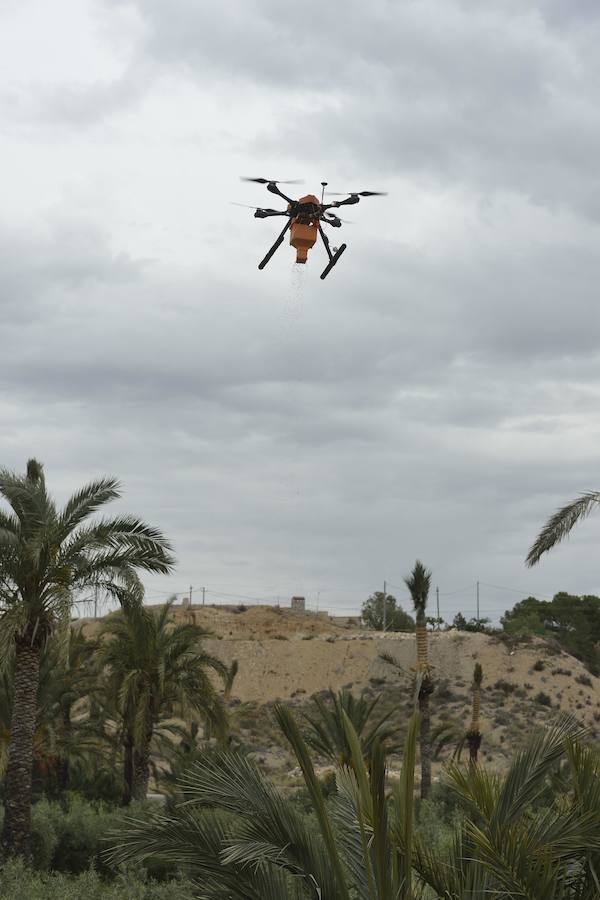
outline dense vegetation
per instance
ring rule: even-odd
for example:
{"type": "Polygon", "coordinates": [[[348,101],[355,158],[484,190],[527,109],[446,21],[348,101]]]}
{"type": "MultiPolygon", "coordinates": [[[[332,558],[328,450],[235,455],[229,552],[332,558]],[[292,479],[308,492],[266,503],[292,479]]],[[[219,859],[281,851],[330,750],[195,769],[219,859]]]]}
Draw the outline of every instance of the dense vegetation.
{"type": "MultiPolygon", "coordinates": [[[[451,740],[469,747],[469,766],[448,765],[439,784],[432,786],[430,707],[436,701],[434,672],[429,662],[429,642],[427,608],[431,574],[419,560],[405,580],[416,618],[412,619],[390,595],[372,594],[362,611],[365,624],[389,628],[415,631],[416,661],[399,731],[389,712],[378,713],[378,697],[355,696],[349,691],[316,698],[298,721],[285,705],[274,708],[275,720],[297,761],[303,784],[277,789],[230,731],[227,701],[237,669],[207,654],[201,645],[206,633],[191,622],[175,622],[170,602],[155,611],[144,607],[139,571],[170,572],[174,560],[163,534],[130,515],[99,519],[94,515],[120,492],[113,478],[82,487],[60,511],[46,490],[43,466],[31,459],[24,476],[0,470],[0,492],[9,510],[0,512],[0,828],[0,896],[6,900],[96,900],[192,900],[443,900],[492,895],[499,900],[597,900],[600,893],[600,754],[573,720],[565,719],[533,736],[502,778],[480,767],[482,667],[473,666],[471,720],[456,728],[451,740]],[[121,605],[92,640],[69,623],[77,591],[100,586],[121,605]],[[388,754],[397,751],[403,734],[401,776],[390,780],[388,754]],[[163,793],[163,802],[147,800],[150,785],[163,793]],[[315,768],[325,760],[332,768],[320,779],[315,768]],[[420,765],[419,801],[415,797],[417,761],[420,765]]],[[[551,602],[527,598],[505,615],[501,624],[508,636],[538,634],[551,638],[599,671],[600,599],[559,594],[551,602]]],[[[599,498],[588,494],[552,518],[529,554],[533,565],[599,498]]],[[[456,619],[455,627],[482,631],[487,623],[456,619]]]]}

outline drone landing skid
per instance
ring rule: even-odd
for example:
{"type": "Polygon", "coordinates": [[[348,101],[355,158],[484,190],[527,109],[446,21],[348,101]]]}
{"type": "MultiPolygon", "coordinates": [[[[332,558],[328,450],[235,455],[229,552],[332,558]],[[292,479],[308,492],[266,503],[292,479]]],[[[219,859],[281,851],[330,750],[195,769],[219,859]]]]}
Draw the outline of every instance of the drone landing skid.
{"type": "Polygon", "coordinates": [[[290,219],[266,255],[257,267],[261,270],[265,267],[281,244],[287,232],[291,228],[292,222],[290,219]]]}
{"type": "Polygon", "coordinates": [[[346,244],[342,244],[335,254],[330,254],[330,260],[328,264],[323,272],[320,276],[321,280],[325,279],[331,270],[336,264],[339,259],[345,250],[347,246],[346,244]]]}
{"type": "Polygon", "coordinates": [[[335,253],[331,252],[329,240],[320,223],[319,224],[319,232],[325,246],[329,258],[329,262],[325,269],[320,276],[321,280],[324,280],[335,265],[345,250],[347,246],[344,242],[335,253]]]}

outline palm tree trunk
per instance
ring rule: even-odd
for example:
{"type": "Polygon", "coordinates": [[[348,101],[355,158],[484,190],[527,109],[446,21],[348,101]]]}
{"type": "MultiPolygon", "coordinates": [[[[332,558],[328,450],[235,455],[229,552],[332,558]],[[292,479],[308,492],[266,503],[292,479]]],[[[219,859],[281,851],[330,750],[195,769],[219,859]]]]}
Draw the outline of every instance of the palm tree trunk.
{"type": "Polygon", "coordinates": [[[469,747],[469,764],[471,769],[477,765],[478,759],[478,753],[481,743],[480,720],[482,672],[481,665],[477,664],[474,671],[473,693],[472,706],[472,719],[470,727],[467,733],[467,740],[469,747]]]}
{"type": "Polygon", "coordinates": [[[69,751],[72,735],[71,710],[70,703],[65,703],[62,708],[62,750],[58,764],[57,778],[59,794],[63,799],[69,787],[69,751]]]}
{"type": "Polygon", "coordinates": [[[29,860],[31,856],[31,819],[33,744],[37,710],[37,698],[39,682],[39,650],[27,640],[17,642],[15,650],[14,691],[8,764],[5,783],[5,815],[0,844],[3,855],[17,855],[29,860]]]}
{"type": "Polygon", "coordinates": [[[469,762],[470,768],[476,767],[478,760],[478,753],[481,743],[481,734],[478,732],[470,732],[467,736],[467,740],[469,747],[469,762]]]}
{"type": "Polygon", "coordinates": [[[149,731],[145,736],[144,746],[140,749],[134,748],[133,755],[133,773],[132,796],[133,800],[145,800],[147,796],[150,773],[150,744],[152,736],[152,731],[149,731]]]}
{"type": "Polygon", "coordinates": [[[425,679],[418,698],[420,717],[420,748],[421,770],[421,780],[420,793],[421,799],[427,799],[431,789],[431,766],[432,754],[430,734],[430,711],[429,704],[430,694],[429,685],[425,679]]]}
{"type": "Polygon", "coordinates": [[[123,805],[128,806],[131,802],[133,791],[134,754],[134,744],[132,736],[126,733],[124,744],[124,760],[123,783],[123,805]]]}

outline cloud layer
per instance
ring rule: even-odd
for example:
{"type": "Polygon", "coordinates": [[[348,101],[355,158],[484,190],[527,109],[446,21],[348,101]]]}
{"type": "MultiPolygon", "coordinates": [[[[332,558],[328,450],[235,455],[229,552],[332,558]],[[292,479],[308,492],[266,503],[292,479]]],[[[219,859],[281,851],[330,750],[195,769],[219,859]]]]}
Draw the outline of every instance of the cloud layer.
{"type": "Polygon", "coordinates": [[[600,16],[592,4],[524,3],[348,3],[340,10],[314,2],[295,8],[264,0],[210,4],[172,3],[80,4],[70,33],[33,2],[3,8],[5,46],[28,34],[33,49],[47,28],[53,37],[42,54],[7,55],[0,104],[5,157],[0,237],[2,464],[21,469],[30,454],[42,457],[59,498],[96,474],[115,473],[125,482],[124,505],[162,526],[175,542],[180,566],[174,579],[148,581],[149,598],[203,584],[220,593],[273,597],[305,592],[311,602],[350,612],[386,578],[402,598],[401,580],[418,555],[433,568],[445,615],[473,612],[475,580],[498,585],[482,597],[482,608],[493,617],[517,600],[520,589],[548,595],[559,589],[600,592],[594,557],[600,524],[591,520],[532,573],[522,565],[530,541],[556,505],[597,484],[600,390],[598,287],[598,36],[600,16]],[[284,246],[262,274],[255,267],[277,230],[226,201],[268,202],[260,188],[238,183],[237,174],[306,176],[311,190],[326,176],[335,188],[389,190],[389,195],[350,209],[344,235],[350,250],[324,284],[316,248],[306,270],[296,271],[284,246]]]}

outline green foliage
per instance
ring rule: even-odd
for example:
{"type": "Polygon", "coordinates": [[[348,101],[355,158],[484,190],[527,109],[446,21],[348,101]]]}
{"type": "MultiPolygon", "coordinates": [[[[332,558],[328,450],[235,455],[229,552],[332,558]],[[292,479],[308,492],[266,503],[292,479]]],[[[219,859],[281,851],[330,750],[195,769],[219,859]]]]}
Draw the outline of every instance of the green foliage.
{"type": "Polygon", "coordinates": [[[403,579],[410,593],[416,616],[416,621],[417,625],[424,625],[426,618],[425,612],[428,600],[432,574],[423,564],[420,560],[417,560],[410,574],[403,579]]]}
{"type": "Polygon", "coordinates": [[[387,753],[399,749],[398,741],[393,739],[399,729],[389,721],[393,710],[374,718],[375,711],[381,699],[381,693],[371,700],[364,696],[357,698],[349,691],[344,690],[337,694],[330,689],[327,696],[327,702],[318,694],[311,698],[314,708],[314,712],[304,714],[304,737],[310,748],[318,754],[331,762],[341,765],[351,765],[351,748],[348,742],[346,720],[350,721],[360,741],[363,758],[368,759],[371,755],[373,744],[377,740],[386,746],[387,753]]]}
{"type": "Polygon", "coordinates": [[[460,631],[476,633],[480,632],[485,633],[491,632],[490,625],[491,620],[488,618],[482,618],[478,619],[474,617],[467,620],[460,610],[455,616],[452,623],[453,627],[460,631]]]}
{"type": "Polygon", "coordinates": [[[375,741],[367,768],[356,733],[346,716],[346,740],[351,749],[351,767],[337,767],[337,790],[326,800],[303,739],[290,711],[278,706],[275,711],[281,728],[292,747],[303,775],[312,810],[311,817],[303,816],[295,803],[274,788],[252,761],[231,753],[220,753],[203,759],[183,778],[182,787],[187,801],[170,815],[129,822],[116,837],[111,859],[116,862],[162,857],[175,862],[202,884],[203,898],[215,900],[311,900],[317,896],[324,900],[415,900],[421,895],[412,889],[413,802],[415,757],[418,717],[409,720],[401,779],[389,798],[385,788],[385,760],[380,743],[375,741]]]}
{"type": "Polygon", "coordinates": [[[4,900],[191,900],[195,895],[191,883],[180,879],[165,883],[158,883],[148,878],[141,869],[122,870],[112,882],[103,881],[97,872],[91,870],[75,877],[62,874],[41,874],[25,867],[21,861],[9,861],[0,872],[0,897],[4,900]]]}
{"type": "Polygon", "coordinates": [[[567,536],[578,521],[587,517],[600,502],[600,492],[586,492],[557,511],[546,523],[530,549],[526,560],[528,567],[536,564],[544,553],[548,551],[567,536]]]}
{"type": "MultiPolygon", "coordinates": [[[[386,631],[396,632],[403,631],[414,631],[415,623],[412,617],[402,609],[393,595],[385,594],[386,631]]],[[[382,631],[384,626],[384,599],[383,592],[377,590],[362,605],[361,619],[365,626],[374,630],[382,631]]]]}
{"type": "Polygon", "coordinates": [[[43,467],[37,460],[29,460],[26,475],[22,476],[4,469],[0,471],[0,495],[8,507],[8,511],[0,511],[0,565],[2,572],[0,583],[0,647],[5,660],[16,638],[25,637],[40,648],[49,636],[67,622],[71,611],[74,589],[98,584],[118,598],[120,589],[138,584],[135,573],[138,568],[151,572],[169,573],[173,564],[170,546],[161,533],[132,516],[127,515],[87,522],[99,509],[120,496],[120,486],[115,478],[105,478],[88,484],[70,498],[61,510],[47,492],[43,467]]]}
{"type": "Polygon", "coordinates": [[[593,595],[576,596],[563,592],[558,592],[551,601],[540,601],[533,597],[529,597],[516,604],[513,609],[506,612],[501,621],[504,630],[507,634],[522,635],[532,634],[555,638],[562,649],[582,661],[593,674],[600,675],[600,598],[593,595]]]}
{"type": "Polygon", "coordinates": [[[449,766],[443,784],[436,787],[431,801],[420,804],[414,815],[414,773],[418,720],[415,716],[409,724],[400,781],[387,796],[385,788],[385,762],[380,744],[375,743],[368,768],[364,763],[358,737],[347,721],[347,739],[352,751],[352,765],[336,768],[337,791],[326,800],[292,713],[277,707],[278,723],[294,749],[312,805],[312,817],[306,818],[263,777],[252,761],[227,753],[200,762],[184,781],[187,802],[169,815],[130,822],[111,854],[116,861],[141,860],[159,856],[175,861],[201,882],[205,900],[326,900],[453,900],[489,896],[501,900],[597,900],[600,865],[600,753],[582,743],[586,733],[567,718],[534,736],[515,758],[505,776],[490,774],[480,767],[449,766]]]}
{"type": "Polygon", "coordinates": [[[230,670],[219,660],[202,650],[202,640],[208,632],[193,623],[174,623],[171,613],[172,599],[157,611],[133,605],[125,607],[107,618],[103,627],[104,642],[99,653],[99,666],[106,670],[106,688],[124,745],[133,748],[133,765],[126,771],[127,797],[132,793],[140,800],[145,796],[149,774],[151,741],[159,739],[158,725],[178,714],[188,718],[193,714],[199,715],[213,727],[218,736],[225,740],[227,729],[227,718],[224,704],[209,676],[209,670],[218,673],[226,686],[235,676],[236,666],[230,670]]]}

